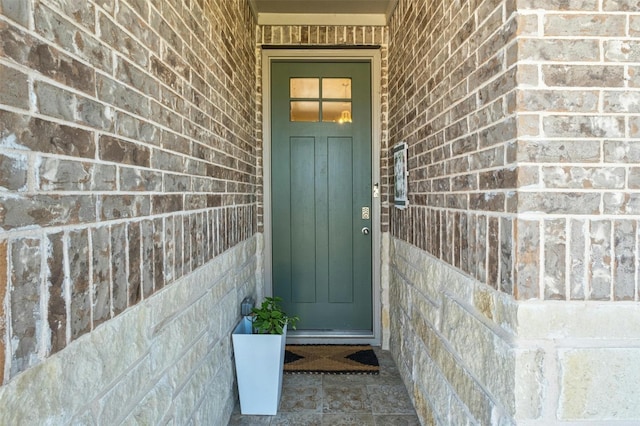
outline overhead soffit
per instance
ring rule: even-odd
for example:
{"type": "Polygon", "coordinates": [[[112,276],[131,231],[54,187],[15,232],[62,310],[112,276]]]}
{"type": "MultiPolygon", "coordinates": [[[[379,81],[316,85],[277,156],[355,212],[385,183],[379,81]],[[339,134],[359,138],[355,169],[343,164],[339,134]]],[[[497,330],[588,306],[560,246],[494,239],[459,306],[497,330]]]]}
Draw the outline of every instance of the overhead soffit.
{"type": "Polygon", "coordinates": [[[260,25],[386,25],[396,5],[398,0],[250,0],[251,7],[260,25]]]}

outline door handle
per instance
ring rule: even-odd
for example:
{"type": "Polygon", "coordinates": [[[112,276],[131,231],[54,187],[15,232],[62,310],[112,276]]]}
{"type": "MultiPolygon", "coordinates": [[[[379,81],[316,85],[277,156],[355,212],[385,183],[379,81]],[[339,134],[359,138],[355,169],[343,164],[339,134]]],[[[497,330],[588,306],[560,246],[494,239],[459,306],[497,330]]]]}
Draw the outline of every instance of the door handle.
{"type": "Polygon", "coordinates": [[[370,231],[368,227],[363,227],[361,231],[363,235],[369,235],[370,231]]]}

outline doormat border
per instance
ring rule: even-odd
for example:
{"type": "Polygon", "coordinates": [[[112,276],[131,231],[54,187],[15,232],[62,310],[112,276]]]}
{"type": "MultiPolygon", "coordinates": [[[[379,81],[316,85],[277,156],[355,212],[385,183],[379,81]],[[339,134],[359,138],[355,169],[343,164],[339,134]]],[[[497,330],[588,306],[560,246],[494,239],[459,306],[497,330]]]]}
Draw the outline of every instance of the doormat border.
{"type": "Polygon", "coordinates": [[[353,375],[378,375],[380,370],[378,360],[372,346],[368,344],[287,344],[285,350],[285,356],[284,373],[293,375],[304,374],[353,375]],[[304,358],[290,359],[295,356],[295,348],[313,348],[311,347],[344,348],[355,348],[348,356],[341,357],[343,359],[350,355],[358,354],[355,359],[351,358],[344,361],[345,368],[341,369],[331,368],[332,369],[321,368],[323,362],[325,363],[340,364],[341,358],[335,358],[319,356],[316,362],[320,364],[317,368],[310,367],[308,368],[292,369],[290,365],[304,358]],[[353,367],[354,362],[363,367],[349,369],[349,366],[353,367]],[[288,364],[290,369],[287,369],[288,364]],[[361,348],[364,350],[357,350],[361,348]]]}

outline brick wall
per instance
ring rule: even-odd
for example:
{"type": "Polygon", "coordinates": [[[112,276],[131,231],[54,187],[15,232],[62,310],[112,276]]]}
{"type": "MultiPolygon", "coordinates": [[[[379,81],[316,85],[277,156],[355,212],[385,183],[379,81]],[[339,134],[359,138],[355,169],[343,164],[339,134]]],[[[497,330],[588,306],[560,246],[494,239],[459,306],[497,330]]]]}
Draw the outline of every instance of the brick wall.
{"type": "Polygon", "coordinates": [[[405,140],[409,146],[409,207],[405,210],[391,209],[391,231],[393,236],[409,242],[494,288],[510,294],[517,294],[514,287],[512,245],[514,220],[516,209],[515,188],[519,185],[516,164],[516,72],[514,51],[516,32],[516,23],[512,2],[448,2],[400,1],[390,25],[389,72],[389,118],[390,146],[405,140]]]}
{"type": "Polygon", "coordinates": [[[78,2],[74,0],[1,0],[0,9],[0,271],[0,383],[6,383],[137,304],[211,262],[217,256],[253,236],[256,231],[255,56],[255,23],[247,1],[176,1],[114,0],[78,2]]]}
{"type": "Polygon", "coordinates": [[[640,7],[630,2],[606,0],[588,2],[530,1],[519,4],[518,79],[520,87],[517,104],[519,133],[517,155],[521,182],[518,192],[518,211],[521,216],[517,223],[518,240],[516,270],[520,298],[542,298],[556,300],[638,301],[639,238],[638,213],[638,163],[640,159],[637,126],[640,116],[637,71],[640,64],[637,43],[640,7]],[[541,260],[533,269],[527,260],[533,257],[541,260]]]}
{"type": "Polygon", "coordinates": [[[401,141],[409,142],[410,206],[406,211],[391,210],[392,234],[428,252],[482,282],[519,299],[638,301],[639,242],[636,126],[639,115],[635,73],[640,57],[635,52],[637,7],[615,1],[570,3],[551,0],[518,4],[517,15],[514,2],[401,2],[390,25],[390,112],[389,116],[390,146],[401,141]]]}

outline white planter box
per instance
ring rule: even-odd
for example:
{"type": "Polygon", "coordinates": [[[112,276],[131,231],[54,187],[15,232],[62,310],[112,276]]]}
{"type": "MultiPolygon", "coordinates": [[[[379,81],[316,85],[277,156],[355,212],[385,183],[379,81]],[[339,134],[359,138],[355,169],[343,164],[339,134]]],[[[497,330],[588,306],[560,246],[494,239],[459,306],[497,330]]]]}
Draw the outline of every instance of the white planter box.
{"type": "Polygon", "coordinates": [[[260,334],[252,334],[252,324],[249,318],[244,317],[237,325],[232,334],[236,370],[240,400],[241,411],[242,415],[276,415],[281,395],[285,345],[286,337],[286,327],[282,335],[260,334]]]}

